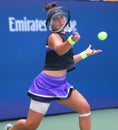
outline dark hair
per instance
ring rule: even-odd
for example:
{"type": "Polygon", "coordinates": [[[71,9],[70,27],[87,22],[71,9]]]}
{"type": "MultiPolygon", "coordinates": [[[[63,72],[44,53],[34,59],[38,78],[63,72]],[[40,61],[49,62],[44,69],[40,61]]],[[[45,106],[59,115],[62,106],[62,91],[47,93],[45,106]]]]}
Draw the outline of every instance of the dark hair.
{"type": "Polygon", "coordinates": [[[45,6],[44,9],[47,11],[56,7],[57,7],[57,3],[55,2],[51,3],[50,3],[45,6]]]}

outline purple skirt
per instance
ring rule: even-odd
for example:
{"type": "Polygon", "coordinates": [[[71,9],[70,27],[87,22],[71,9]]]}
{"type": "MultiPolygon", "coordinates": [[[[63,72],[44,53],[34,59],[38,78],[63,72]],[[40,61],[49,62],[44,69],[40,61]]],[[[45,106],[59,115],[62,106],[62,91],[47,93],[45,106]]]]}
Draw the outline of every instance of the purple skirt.
{"type": "Polygon", "coordinates": [[[27,95],[29,96],[33,99],[39,101],[49,101],[54,100],[65,99],[69,97],[70,96],[73,89],[73,85],[72,87],[66,80],[66,76],[60,76],[58,77],[50,76],[42,72],[34,79],[33,83],[28,91],[27,95]]]}

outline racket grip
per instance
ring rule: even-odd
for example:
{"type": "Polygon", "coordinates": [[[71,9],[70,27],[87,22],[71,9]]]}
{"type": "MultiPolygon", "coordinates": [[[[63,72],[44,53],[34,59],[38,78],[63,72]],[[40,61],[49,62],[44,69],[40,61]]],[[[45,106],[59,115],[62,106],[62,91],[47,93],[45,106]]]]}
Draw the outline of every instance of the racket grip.
{"type": "Polygon", "coordinates": [[[76,35],[76,31],[72,30],[71,33],[74,37],[76,35]]]}

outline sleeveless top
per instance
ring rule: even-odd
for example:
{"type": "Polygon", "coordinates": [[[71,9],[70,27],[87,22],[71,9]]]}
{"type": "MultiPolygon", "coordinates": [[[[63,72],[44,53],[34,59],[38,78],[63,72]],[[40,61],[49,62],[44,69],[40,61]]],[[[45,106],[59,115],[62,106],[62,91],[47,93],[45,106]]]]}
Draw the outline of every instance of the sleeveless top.
{"type": "MultiPolygon", "coordinates": [[[[73,48],[72,46],[68,51],[69,52],[67,52],[63,55],[59,56],[54,50],[49,48],[48,45],[48,40],[47,38],[46,47],[46,57],[45,61],[44,70],[55,70],[53,71],[59,70],[63,70],[67,69],[65,70],[69,71],[75,68],[75,66],[73,58],[74,53],[73,48]]],[[[68,37],[64,34],[58,32],[57,34],[62,38],[63,42],[64,42],[66,41],[68,37]]],[[[50,36],[49,34],[48,38],[50,36]]]]}

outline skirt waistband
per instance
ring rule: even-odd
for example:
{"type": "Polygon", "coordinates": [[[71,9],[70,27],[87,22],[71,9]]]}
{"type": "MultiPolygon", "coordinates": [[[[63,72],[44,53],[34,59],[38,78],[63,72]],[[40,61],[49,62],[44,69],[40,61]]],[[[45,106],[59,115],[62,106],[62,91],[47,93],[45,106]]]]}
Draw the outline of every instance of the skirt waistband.
{"type": "Polygon", "coordinates": [[[51,80],[58,80],[56,81],[65,80],[66,79],[66,75],[62,76],[51,76],[47,74],[46,74],[43,72],[41,72],[40,75],[46,78],[47,80],[47,78],[51,80]]]}

